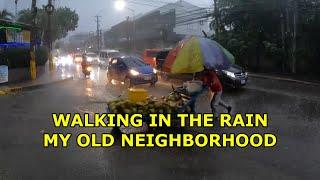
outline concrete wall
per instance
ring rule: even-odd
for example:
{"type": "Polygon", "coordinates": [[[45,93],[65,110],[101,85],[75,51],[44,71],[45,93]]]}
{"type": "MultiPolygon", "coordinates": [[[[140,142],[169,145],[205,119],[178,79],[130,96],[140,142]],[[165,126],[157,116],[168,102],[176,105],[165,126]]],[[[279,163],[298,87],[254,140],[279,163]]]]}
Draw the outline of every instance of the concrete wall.
{"type": "MultiPolygon", "coordinates": [[[[17,68],[13,69],[9,69],[9,74],[8,79],[9,77],[9,82],[5,84],[7,84],[21,82],[31,80],[31,78],[29,68],[17,68]]],[[[45,66],[38,66],[37,69],[37,76],[43,75],[45,72],[45,66]]]]}

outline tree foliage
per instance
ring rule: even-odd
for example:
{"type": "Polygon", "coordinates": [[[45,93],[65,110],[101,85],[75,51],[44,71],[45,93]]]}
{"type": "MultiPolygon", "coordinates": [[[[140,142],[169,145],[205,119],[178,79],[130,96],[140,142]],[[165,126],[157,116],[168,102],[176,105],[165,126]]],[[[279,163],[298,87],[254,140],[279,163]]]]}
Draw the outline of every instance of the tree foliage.
{"type": "Polygon", "coordinates": [[[9,20],[10,20],[15,16],[13,14],[9,12],[5,9],[1,11],[0,12],[0,19],[9,20]]]}
{"type": "MultiPolygon", "coordinates": [[[[51,20],[52,26],[51,34],[52,32],[52,40],[57,40],[66,37],[69,31],[73,31],[77,28],[78,24],[79,17],[77,13],[69,8],[65,7],[61,7],[57,9],[56,9],[53,14],[51,20]]],[[[37,13],[36,22],[36,26],[40,28],[40,33],[43,40],[46,40],[47,35],[48,31],[48,16],[43,7],[42,9],[38,9],[37,13]]],[[[31,13],[30,9],[26,9],[19,12],[19,16],[18,21],[30,24],[32,23],[31,13]]]]}
{"type": "Polygon", "coordinates": [[[298,70],[303,65],[310,69],[316,64],[320,65],[319,61],[320,57],[320,51],[318,43],[320,42],[320,1],[316,0],[216,0],[218,5],[219,13],[215,18],[219,18],[219,21],[212,20],[211,26],[214,30],[218,26],[218,31],[211,37],[217,40],[229,49],[237,57],[238,63],[252,69],[260,70],[261,64],[265,64],[267,60],[282,71],[292,71],[292,67],[296,67],[292,58],[297,58],[297,64],[298,70]],[[295,39],[294,31],[297,35],[295,39]],[[298,18],[294,19],[295,15],[298,18]]]}

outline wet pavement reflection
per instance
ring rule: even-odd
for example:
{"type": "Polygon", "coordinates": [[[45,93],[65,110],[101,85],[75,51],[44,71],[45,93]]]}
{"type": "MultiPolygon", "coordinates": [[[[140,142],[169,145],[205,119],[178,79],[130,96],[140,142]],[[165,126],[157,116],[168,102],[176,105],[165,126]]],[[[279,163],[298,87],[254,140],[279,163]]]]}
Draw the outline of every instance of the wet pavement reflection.
{"type": "MultiPolygon", "coordinates": [[[[59,85],[13,95],[0,97],[1,116],[0,137],[0,179],[113,179],[208,179],[235,179],[239,180],[256,179],[317,179],[320,175],[320,142],[320,102],[313,98],[302,98],[281,93],[273,93],[268,91],[268,82],[265,81],[264,91],[256,90],[250,87],[236,90],[225,90],[223,98],[234,107],[233,113],[269,113],[269,128],[234,128],[192,129],[200,132],[209,133],[215,132],[220,133],[259,133],[270,132],[278,135],[278,142],[275,148],[264,149],[244,148],[227,149],[207,148],[149,148],[121,148],[118,144],[110,148],[92,148],[84,149],[77,147],[75,143],[70,144],[69,148],[48,149],[42,148],[42,132],[56,132],[77,134],[82,133],[93,133],[98,134],[111,132],[109,128],[70,128],[64,129],[54,128],[50,117],[51,113],[104,113],[106,102],[125,94],[126,90],[119,82],[108,83],[106,74],[107,70],[94,65],[93,72],[89,78],[84,78],[80,65],[76,64],[71,66],[57,67],[57,72],[65,76],[74,75],[74,81],[59,85]]],[[[145,85],[138,86],[147,89],[151,95],[162,96],[171,91],[171,83],[160,81],[155,88],[145,85]]],[[[207,111],[208,105],[208,98],[204,97],[197,103],[202,111],[207,111]]],[[[190,133],[195,132],[186,130],[190,133]]]]}

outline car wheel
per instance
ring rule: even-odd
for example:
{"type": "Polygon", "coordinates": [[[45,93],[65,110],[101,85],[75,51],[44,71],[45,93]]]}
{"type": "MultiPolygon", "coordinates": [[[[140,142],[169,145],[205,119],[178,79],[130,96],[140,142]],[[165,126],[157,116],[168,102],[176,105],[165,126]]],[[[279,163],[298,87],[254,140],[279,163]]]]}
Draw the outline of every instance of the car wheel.
{"type": "Polygon", "coordinates": [[[130,78],[126,78],[124,81],[124,87],[127,88],[131,88],[132,86],[132,84],[130,78]]]}

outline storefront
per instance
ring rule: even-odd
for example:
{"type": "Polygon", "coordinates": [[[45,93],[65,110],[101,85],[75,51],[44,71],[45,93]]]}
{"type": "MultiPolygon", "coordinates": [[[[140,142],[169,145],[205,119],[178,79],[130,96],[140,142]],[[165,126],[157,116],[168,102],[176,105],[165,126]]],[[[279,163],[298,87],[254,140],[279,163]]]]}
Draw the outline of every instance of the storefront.
{"type": "MultiPolygon", "coordinates": [[[[27,24],[17,23],[5,20],[0,20],[0,84],[10,82],[17,82],[31,79],[30,78],[29,71],[30,55],[29,51],[30,51],[31,32],[32,26],[27,24]]],[[[36,43],[39,48],[40,43],[36,43]]]]}

